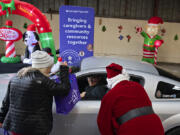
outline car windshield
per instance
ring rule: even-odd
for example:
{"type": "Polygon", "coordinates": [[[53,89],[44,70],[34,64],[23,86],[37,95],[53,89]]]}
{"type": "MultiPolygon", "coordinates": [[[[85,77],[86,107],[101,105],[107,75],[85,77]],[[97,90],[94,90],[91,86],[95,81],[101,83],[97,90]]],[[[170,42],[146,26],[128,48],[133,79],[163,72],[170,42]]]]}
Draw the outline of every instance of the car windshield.
{"type": "Polygon", "coordinates": [[[172,79],[180,82],[180,75],[177,75],[176,73],[176,75],[172,72],[169,71],[171,70],[165,69],[159,66],[155,66],[155,67],[159,73],[159,75],[172,79]]]}

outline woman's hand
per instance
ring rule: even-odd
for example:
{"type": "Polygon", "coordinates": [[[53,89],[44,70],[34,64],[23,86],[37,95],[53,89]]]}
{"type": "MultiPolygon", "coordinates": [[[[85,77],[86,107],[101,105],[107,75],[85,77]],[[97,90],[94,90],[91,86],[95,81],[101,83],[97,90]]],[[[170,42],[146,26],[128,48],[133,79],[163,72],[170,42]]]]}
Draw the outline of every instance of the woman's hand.
{"type": "Polygon", "coordinates": [[[63,65],[68,66],[67,62],[65,61],[60,64],[63,65]]]}
{"type": "Polygon", "coordinates": [[[83,98],[85,96],[86,92],[83,92],[80,94],[81,98],[83,98]]]}
{"type": "Polygon", "coordinates": [[[66,61],[64,62],[57,62],[56,65],[55,63],[51,69],[51,73],[54,74],[55,74],[60,71],[61,70],[59,70],[61,65],[63,65],[67,66],[68,65],[66,61]]]}

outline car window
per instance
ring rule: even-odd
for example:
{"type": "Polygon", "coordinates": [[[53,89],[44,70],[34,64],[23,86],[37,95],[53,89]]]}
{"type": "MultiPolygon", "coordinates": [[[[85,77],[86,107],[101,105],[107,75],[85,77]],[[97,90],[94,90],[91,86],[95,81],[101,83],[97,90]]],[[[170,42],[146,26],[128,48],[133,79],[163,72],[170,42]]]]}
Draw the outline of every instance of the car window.
{"type": "MultiPolygon", "coordinates": [[[[101,100],[103,96],[101,95],[105,95],[107,92],[108,91],[106,77],[107,79],[106,73],[94,73],[92,74],[87,74],[79,76],[77,78],[78,85],[80,93],[86,92],[89,93],[85,96],[87,97],[82,98],[82,100],[101,100]],[[90,89],[89,86],[88,79],[86,79],[90,76],[97,76],[101,78],[99,84],[99,86],[94,89],[93,88],[94,92],[89,91],[93,89],[90,89]]],[[[136,82],[140,84],[144,87],[144,82],[145,82],[143,77],[131,74],[130,75],[130,80],[136,82]]]]}
{"type": "Polygon", "coordinates": [[[130,75],[130,81],[133,81],[138,83],[142,86],[144,87],[144,85],[145,81],[143,77],[137,75],[131,74],[130,75]]]}
{"type": "Polygon", "coordinates": [[[97,83],[103,86],[106,86],[107,84],[106,78],[106,74],[101,73],[97,74],[99,73],[95,73],[93,74],[88,74],[77,77],[77,80],[80,93],[84,92],[87,87],[89,86],[88,81],[87,77],[88,78],[90,76],[98,76],[100,79],[101,80],[97,83]]]}
{"type": "Polygon", "coordinates": [[[81,94],[81,100],[101,100],[105,94],[106,94],[108,90],[107,86],[106,75],[105,73],[90,73],[92,74],[88,74],[82,75],[78,77],[77,78],[77,79],[79,90],[81,94]]]}
{"type": "Polygon", "coordinates": [[[155,95],[156,98],[180,98],[180,86],[176,86],[176,85],[165,82],[160,81],[157,86],[156,92],[155,95]]]}

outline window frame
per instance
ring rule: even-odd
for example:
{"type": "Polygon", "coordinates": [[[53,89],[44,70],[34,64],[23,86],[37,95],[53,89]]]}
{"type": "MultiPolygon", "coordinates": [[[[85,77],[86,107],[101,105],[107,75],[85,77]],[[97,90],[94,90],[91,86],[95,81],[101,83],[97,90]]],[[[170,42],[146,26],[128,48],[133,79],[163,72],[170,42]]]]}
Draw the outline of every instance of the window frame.
{"type": "MultiPolygon", "coordinates": [[[[80,93],[81,93],[86,89],[84,88],[88,86],[87,78],[86,80],[86,78],[91,75],[100,75],[102,77],[106,77],[107,75],[107,73],[105,72],[86,72],[86,73],[78,75],[77,77],[77,81],[79,89],[80,93]],[[87,85],[86,85],[82,87],[83,86],[79,86],[81,83],[82,85],[82,82],[79,81],[84,80],[85,80],[87,85]]],[[[130,72],[129,76],[130,74],[130,78],[132,77],[136,77],[139,81],[140,79],[139,83],[144,89],[145,82],[145,78],[143,76],[132,74],[130,72]]],[[[83,101],[101,101],[99,100],[80,100],[83,101]]],[[[132,81],[131,79],[129,80],[132,81]]],[[[138,81],[133,81],[136,82],[138,81]]],[[[107,84],[102,84],[105,85],[107,84]]],[[[84,81],[83,83],[84,84],[84,81]]]]}

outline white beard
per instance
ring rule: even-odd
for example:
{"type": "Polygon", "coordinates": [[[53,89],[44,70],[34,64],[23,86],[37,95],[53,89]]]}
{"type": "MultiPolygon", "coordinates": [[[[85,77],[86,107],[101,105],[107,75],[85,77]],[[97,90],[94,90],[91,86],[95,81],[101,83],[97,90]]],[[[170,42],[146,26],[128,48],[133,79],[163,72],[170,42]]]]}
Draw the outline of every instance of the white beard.
{"type": "Polygon", "coordinates": [[[129,78],[130,78],[128,73],[123,69],[122,72],[122,74],[120,74],[114,77],[109,79],[107,77],[107,84],[108,82],[107,87],[110,89],[112,89],[115,85],[124,80],[129,80],[129,78]]]}

